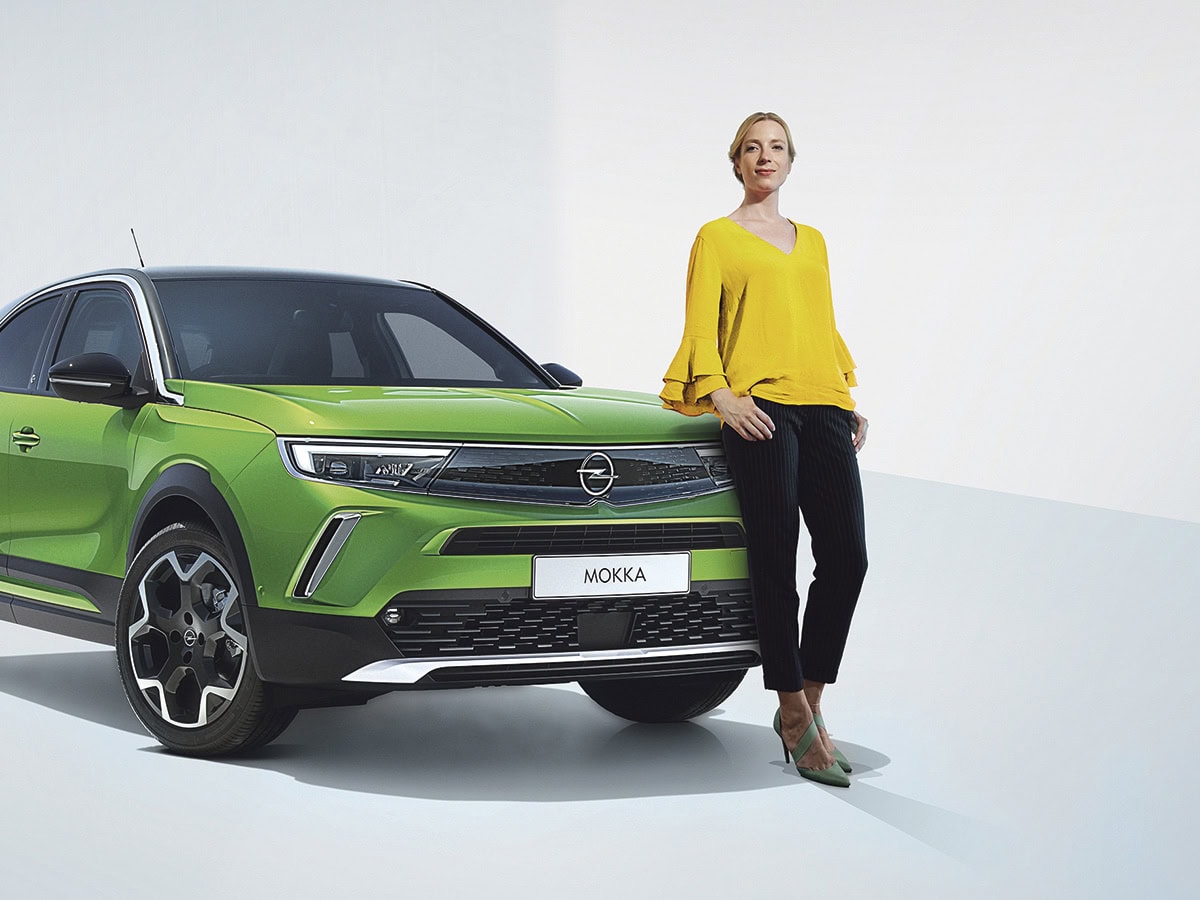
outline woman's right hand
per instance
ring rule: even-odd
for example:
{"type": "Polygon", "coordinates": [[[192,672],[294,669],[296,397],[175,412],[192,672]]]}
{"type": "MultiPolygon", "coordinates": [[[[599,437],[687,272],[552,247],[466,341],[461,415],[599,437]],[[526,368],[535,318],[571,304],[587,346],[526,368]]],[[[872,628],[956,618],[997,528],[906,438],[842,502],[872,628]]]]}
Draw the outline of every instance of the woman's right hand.
{"type": "Polygon", "coordinates": [[[755,404],[753,397],[748,395],[740,397],[736,395],[726,386],[712,392],[709,397],[725,425],[733,428],[735,432],[745,440],[752,441],[771,439],[776,428],[770,417],[755,404]]]}

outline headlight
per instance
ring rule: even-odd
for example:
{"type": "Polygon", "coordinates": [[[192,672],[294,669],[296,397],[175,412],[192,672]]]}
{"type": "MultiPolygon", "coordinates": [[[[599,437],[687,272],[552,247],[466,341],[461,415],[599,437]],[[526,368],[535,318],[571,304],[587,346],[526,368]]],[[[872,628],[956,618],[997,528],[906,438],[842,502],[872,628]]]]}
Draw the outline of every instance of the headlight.
{"type": "Polygon", "coordinates": [[[728,468],[727,462],[722,449],[712,448],[703,448],[696,451],[708,474],[717,486],[722,487],[731,485],[733,480],[728,468]]]}
{"type": "Polygon", "coordinates": [[[424,491],[450,457],[454,448],[390,444],[370,444],[347,442],[312,443],[299,440],[279,439],[279,445],[285,464],[297,476],[365,488],[408,491],[424,491]]]}

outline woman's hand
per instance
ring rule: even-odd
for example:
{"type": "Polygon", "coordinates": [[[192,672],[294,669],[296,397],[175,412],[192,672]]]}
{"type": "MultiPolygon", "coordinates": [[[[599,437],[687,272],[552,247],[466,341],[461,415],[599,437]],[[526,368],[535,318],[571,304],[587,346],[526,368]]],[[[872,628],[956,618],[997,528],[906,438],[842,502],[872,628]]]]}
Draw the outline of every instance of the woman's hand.
{"type": "Polygon", "coordinates": [[[750,395],[738,397],[728,388],[720,388],[712,392],[709,396],[725,425],[733,428],[735,432],[745,440],[752,441],[771,439],[775,428],[774,424],[766,412],[758,408],[750,395]]]}
{"type": "Polygon", "coordinates": [[[858,425],[852,440],[856,453],[861,450],[865,443],[867,436],[868,424],[868,420],[856,411],[852,411],[858,425]]]}

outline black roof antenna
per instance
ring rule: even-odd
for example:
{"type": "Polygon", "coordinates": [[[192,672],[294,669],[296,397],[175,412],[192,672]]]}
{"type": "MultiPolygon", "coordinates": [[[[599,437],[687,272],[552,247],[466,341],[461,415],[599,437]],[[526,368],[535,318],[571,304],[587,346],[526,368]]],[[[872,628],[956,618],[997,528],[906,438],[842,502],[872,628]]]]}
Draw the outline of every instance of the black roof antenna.
{"type": "Polygon", "coordinates": [[[142,257],[134,229],[131,227],[130,229],[138,256],[139,260],[139,264],[141,268],[145,268],[145,264],[142,257]]]}

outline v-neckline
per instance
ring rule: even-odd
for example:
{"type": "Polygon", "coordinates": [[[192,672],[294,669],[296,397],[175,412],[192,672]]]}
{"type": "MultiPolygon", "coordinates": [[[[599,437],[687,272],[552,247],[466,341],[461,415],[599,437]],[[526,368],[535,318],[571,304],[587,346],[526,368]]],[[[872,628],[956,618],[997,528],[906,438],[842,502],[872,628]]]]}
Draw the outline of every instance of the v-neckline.
{"type": "Polygon", "coordinates": [[[723,217],[743,232],[755,239],[769,246],[786,257],[790,257],[794,252],[798,243],[798,227],[794,221],[787,219],[793,228],[794,237],[791,249],[786,251],[770,241],[760,236],[728,216],[723,217]]]}

